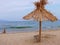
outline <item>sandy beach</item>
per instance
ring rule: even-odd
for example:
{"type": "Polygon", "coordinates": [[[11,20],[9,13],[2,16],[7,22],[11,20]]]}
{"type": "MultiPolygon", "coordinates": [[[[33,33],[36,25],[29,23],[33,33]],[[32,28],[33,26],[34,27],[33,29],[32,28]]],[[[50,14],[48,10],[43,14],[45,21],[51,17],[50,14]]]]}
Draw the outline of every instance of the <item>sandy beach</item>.
{"type": "Polygon", "coordinates": [[[25,32],[15,33],[11,33],[7,34],[9,33],[5,34],[0,34],[0,45],[60,45],[60,30],[54,30],[56,31],[50,30],[52,31],[48,30],[50,31],[42,31],[42,38],[41,42],[38,42],[38,44],[34,38],[35,37],[33,36],[38,34],[37,30],[36,32],[25,32]]]}

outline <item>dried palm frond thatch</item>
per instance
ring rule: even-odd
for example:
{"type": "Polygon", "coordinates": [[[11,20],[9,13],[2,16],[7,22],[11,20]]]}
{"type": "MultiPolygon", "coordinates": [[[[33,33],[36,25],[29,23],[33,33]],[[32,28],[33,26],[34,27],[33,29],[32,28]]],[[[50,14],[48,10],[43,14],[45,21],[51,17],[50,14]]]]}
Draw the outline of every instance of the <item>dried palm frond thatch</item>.
{"type": "Polygon", "coordinates": [[[41,28],[42,24],[41,26],[41,21],[45,20],[49,20],[52,21],[52,22],[57,20],[58,19],[54,16],[53,15],[53,14],[46,10],[44,6],[47,4],[47,0],[40,0],[40,2],[36,2],[34,3],[36,7],[36,9],[27,15],[22,18],[28,20],[33,18],[35,20],[39,21],[39,27],[40,25],[39,34],[39,41],[41,41],[41,28]]]}

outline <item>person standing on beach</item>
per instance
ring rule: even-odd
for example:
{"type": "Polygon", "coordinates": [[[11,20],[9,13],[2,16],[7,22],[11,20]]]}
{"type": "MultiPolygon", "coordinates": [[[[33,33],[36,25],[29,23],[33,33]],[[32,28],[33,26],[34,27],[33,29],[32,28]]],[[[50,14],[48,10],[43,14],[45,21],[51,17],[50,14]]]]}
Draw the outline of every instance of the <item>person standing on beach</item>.
{"type": "Polygon", "coordinates": [[[5,28],[4,27],[3,34],[7,33],[6,32],[5,28]]]}

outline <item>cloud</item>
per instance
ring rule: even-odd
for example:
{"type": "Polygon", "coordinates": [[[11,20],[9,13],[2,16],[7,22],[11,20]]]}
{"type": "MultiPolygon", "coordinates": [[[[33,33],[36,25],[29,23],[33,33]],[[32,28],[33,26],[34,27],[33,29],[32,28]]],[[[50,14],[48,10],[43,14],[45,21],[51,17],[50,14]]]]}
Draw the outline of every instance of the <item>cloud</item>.
{"type": "MultiPolygon", "coordinates": [[[[28,12],[32,11],[34,9],[34,5],[33,2],[35,2],[35,1],[39,1],[39,0],[0,0],[0,18],[5,19],[7,18],[8,20],[11,19],[11,15],[13,20],[15,20],[18,19],[19,16],[19,21],[21,17],[28,13],[28,12]],[[15,17],[14,17],[15,14],[15,17]],[[20,15],[20,14],[22,14],[20,15]],[[17,12],[17,13],[16,13],[17,12]],[[18,16],[17,15],[18,15],[18,16]],[[4,17],[3,17],[4,16],[4,17]],[[8,17],[8,18],[7,17],[8,17]],[[14,19],[13,18],[14,18],[14,19]]],[[[60,4],[60,0],[48,0],[48,6],[52,5],[52,4],[55,5],[55,4],[60,4]],[[49,4],[51,4],[49,5],[49,4]]],[[[49,8],[50,9],[50,8],[49,8]]]]}
{"type": "MultiPolygon", "coordinates": [[[[30,8],[32,8],[33,7],[33,2],[37,1],[39,0],[0,0],[0,12],[5,12],[14,11],[18,10],[16,11],[20,10],[24,10],[30,8]],[[32,7],[31,7],[31,6],[32,6],[32,7]]],[[[54,4],[58,4],[59,2],[59,0],[48,0],[50,5],[51,3],[54,4]]]]}
{"type": "Polygon", "coordinates": [[[48,0],[49,4],[54,4],[52,5],[59,4],[60,4],[60,0],[48,0]]]}
{"type": "Polygon", "coordinates": [[[30,8],[32,7],[30,6],[34,7],[32,6],[33,2],[32,4],[33,0],[27,1],[29,0],[8,0],[10,1],[6,0],[1,0],[3,1],[0,0],[0,12],[6,12],[19,10],[24,10],[30,8]]]}

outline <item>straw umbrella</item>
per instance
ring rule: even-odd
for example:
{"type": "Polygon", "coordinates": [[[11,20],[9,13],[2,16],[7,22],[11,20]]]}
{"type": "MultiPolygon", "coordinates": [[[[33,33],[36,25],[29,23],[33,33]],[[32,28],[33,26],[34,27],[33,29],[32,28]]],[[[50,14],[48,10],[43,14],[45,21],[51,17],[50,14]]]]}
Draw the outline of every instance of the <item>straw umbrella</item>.
{"type": "Polygon", "coordinates": [[[45,20],[49,20],[53,22],[57,20],[58,19],[54,16],[53,15],[53,14],[46,10],[44,7],[47,3],[47,0],[39,0],[41,1],[37,2],[34,3],[36,7],[36,9],[27,15],[22,18],[28,20],[32,18],[33,18],[33,19],[38,21],[39,23],[39,43],[41,40],[41,32],[42,28],[41,30],[42,25],[42,21],[45,20]]]}

